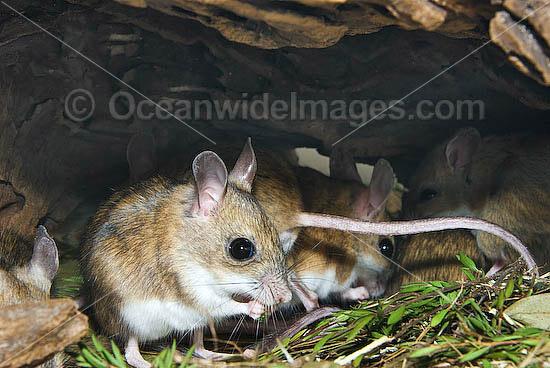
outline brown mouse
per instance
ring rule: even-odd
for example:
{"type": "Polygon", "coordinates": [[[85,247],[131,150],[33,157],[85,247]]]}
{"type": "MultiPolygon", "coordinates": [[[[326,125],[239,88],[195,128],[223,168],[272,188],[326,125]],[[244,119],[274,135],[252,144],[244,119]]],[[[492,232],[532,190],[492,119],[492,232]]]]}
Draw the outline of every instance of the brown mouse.
{"type": "Polygon", "coordinates": [[[253,151],[248,151],[239,157],[232,171],[228,174],[224,163],[214,152],[206,151],[196,156],[189,171],[178,180],[163,176],[157,176],[131,186],[114,194],[98,211],[89,229],[83,248],[82,271],[94,307],[95,317],[106,334],[122,339],[126,344],[126,358],[129,364],[140,368],[151,366],[140,356],[138,343],[160,339],[173,333],[193,333],[197,354],[208,359],[222,356],[203,348],[202,330],[209,322],[244,314],[257,318],[280,303],[289,301],[292,295],[288,285],[284,254],[276,231],[271,221],[251,193],[257,165],[253,151]]]}
{"type": "Polygon", "coordinates": [[[37,301],[48,299],[52,282],[57,272],[59,265],[57,250],[54,240],[50,237],[43,226],[39,226],[31,244],[19,235],[8,230],[0,230],[0,306],[3,306],[22,303],[26,301],[37,301]]]}
{"type": "Polygon", "coordinates": [[[397,292],[402,285],[414,282],[443,281],[448,282],[468,279],[462,270],[463,265],[456,257],[459,253],[463,253],[473,260],[479,269],[484,269],[484,258],[477,246],[475,238],[470,232],[463,230],[449,230],[445,231],[416,234],[398,243],[394,260],[396,265],[388,290],[388,294],[397,292]]]}
{"type": "MultiPolygon", "coordinates": [[[[311,227],[302,230],[290,253],[288,262],[291,273],[291,282],[296,290],[305,290],[299,296],[308,311],[317,306],[317,297],[325,300],[330,296],[347,301],[354,301],[380,297],[384,293],[391,269],[391,260],[394,250],[393,238],[374,234],[354,234],[344,231],[311,227]]],[[[379,160],[375,166],[371,182],[368,187],[357,181],[359,177],[354,161],[348,164],[353,175],[346,175],[356,180],[341,180],[328,177],[312,169],[302,168],[296,170],[306,211],[355,218],[365,221],[381,221],[390,220],[385,210],[385,205],[392,191],[394,183],[393,170],[387,161],[379,160]]],[[[332,164],[331,175],[337,175],[332,164]]]]}
{"type": "MultiPolygon", "coordinates": [[[[525,134],[521,135],[493,136],[482,138],[475,128],[465,128],[458,131],[453,137],[438,145],[425,157],[411,180],[410,188],[405,205],[408,217],[469,216],[483,219],[500,225],[518,236],[528,247],[538,265],[545,265],[550,259],[550,253],[547,241],[550,230],[549,210],[550,206],[550,176],[547,171],[550,160],[549,137],[525,134]]],[[[477,232],[476,237],[479,248],[492,263],[490,275],[518,257],[518,251],[490,234],[477,232]]],[[[519,254],[526,257],[525,251],[520,249],[519,254]]]]}
{"type": "MultiPolygon", "coordinates": [[[[57,248],[55,243],[43,226],[38,226],[33,241],[29,242],[18,234],[7,229],[0,229],[0,307],[32,301],[40,301],[49,299],[52,282],[58,270],[59,264],[57,248]]],[[[61,367],[66,360],[66,356],[62,353],[57,353],[50,359],[38,367],[45,368],[61,367]]]]}

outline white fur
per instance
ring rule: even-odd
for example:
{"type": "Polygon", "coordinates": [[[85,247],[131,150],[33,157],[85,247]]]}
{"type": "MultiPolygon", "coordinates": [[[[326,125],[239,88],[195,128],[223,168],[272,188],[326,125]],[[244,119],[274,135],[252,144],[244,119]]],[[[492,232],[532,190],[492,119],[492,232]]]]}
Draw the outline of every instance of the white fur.
{"type": "Polygon", "coordinates": [[[324,272],[320,273],[306,272],[300,275],[300,278],[305,285],[317,294],[320,299],[326,298],[333,293],[340,293],[346,290],[350,286],[352,281],[356,278],[354,271],[347,280],[342,284],[340,284],[336,276],[335,268],[327,268],[324,272]]]}
{"type": "Polygon", "coordinates": [[[45,274],[42,268],[31,263],[29,265],[15,269],[13,273],[16,278],[24,283],[33,285],[41,291],[48,294],[51,287],[51,281],[45,274]]]}
{"type": "Polygon", "coordinates": [[[290,251],[297,238],[298,234],[295,234],[290,231],[286,231],[281,233],[280,233],[279,237],[283,248],[283,252],[286,254],[290,251]]]}
{"type": "Polygon", "coordinates": [[[188,307],[178,302],[171,302],[155,299],[146,301],[125,303],[121,309],[123,319],[130,329],[130,331],[138,337],[139,341],[152,341],[166,336],[175,331],[186,332],[207,325],[207,320],[206,315],[197,310],[188,307]]]}
{"type": "Polygon", "coordinates": [[[235,311],[234,301],[231,297],[233,293],[237,293],[244,294],[253,289],[255,285],[251,284],[255,280],[250,277],[242,274],[228,273],[227,271],[213,270],[209,270],[197,265],[193,265],[193,271],[185,275],[183,280],[179,281],[186,286],[188,291],[192,294],[198,305],[200,305],[205,309],[211,311],[211,316],[215,318],[220,318],[235,315],[243,312],[235,311]],[[217,279],[212,276],[213,273],[223,273],[221,279],[217,279]]]}
{"type": "MultiPolygon", "coordinates": [[[[178,301],[170,301],[155,299],[143,301],[134,301],[125,303],[121,309],[122,318],[129,327],[131,332],[138,337],[139,341],[152,341],[166,336],[173,332],[188,332],[206,326],[209,318],[215,320],[240,314],[250,314],[248,303],[235,302],[231,297],[232,292],[243,292],[254,287],[250,284],[238,285],[223,285],[223,281],[217,281],[212,277],[211,273],[203,268],[195,266],[192,273],[185,275],[185,280],[180,280],[187,288],[196,305],[200,305],[200,309],[190,306],[178,301]]],[[[251,282],[250,277],[231,275],[231,282],[251,282]]]]}
{"type": "Polygon", "coordinates": [[[379,279],[386,279],[391,275],[381,275],[385,270],[385,266],[377,263],[374,257],[368,254],[362,254],[357,257],[357,262],[350,275],[344,282],[340,283],[336,276],[335,268],[328,268],[321,273],[305,272],[300,275],[301,281],[309,288],[317,294],[320,299],[326,298],[331,294],[340,294],[345,298],[348,294],[351,287],[358,278],[360,278],[365,281],[365,287],[368,291],[370,295],[379,295],[384,286],[380,285],[379,279]]]}

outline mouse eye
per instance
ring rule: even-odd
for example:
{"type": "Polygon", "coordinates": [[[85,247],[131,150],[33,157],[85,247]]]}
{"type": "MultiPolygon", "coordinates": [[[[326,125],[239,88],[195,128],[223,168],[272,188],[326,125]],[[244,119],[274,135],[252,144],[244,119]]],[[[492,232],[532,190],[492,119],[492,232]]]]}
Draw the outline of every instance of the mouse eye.
{"type": "Polygon", "coordinates": [[[254,256],[255,252],[255,247],[253,243],[249,239],[243,238],[237,238],[230,243],[228,247],[229,254],[235,259],[239,261],[245,261],[250,259],[254,256]]]}
{"type": "Polygon", "coordinates": [[[420,195],[420,200],[425,201],[431,200],[432,199],[438,195],[436,194],[438,194],[436,190],[429,188],[427,188],[423,190],[420,195]]]}
{"type": "Polygon", "coordinates": [[[378,244],[379,250],[381,254],[388,258],[392,258],[394,250],[394,246],[392,242],[389,238],[384,238],[380,240],[378,244]]]}

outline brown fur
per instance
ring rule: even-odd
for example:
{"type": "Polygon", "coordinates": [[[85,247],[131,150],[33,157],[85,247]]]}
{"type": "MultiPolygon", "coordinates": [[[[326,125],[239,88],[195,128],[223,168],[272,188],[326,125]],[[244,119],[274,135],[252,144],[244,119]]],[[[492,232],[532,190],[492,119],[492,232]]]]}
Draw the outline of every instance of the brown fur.
{"type": "Polygon", "coordinates": [[[392,293],[397,292],[402,285],[414,282],[439,280],[449,282],[467,279],[462,269],[463,265],[455,256],[462,252],[476,262],[477,267],[483,269],[484,265],[484,259],[477,246],[475,238],[470,232],[462,230],[436,232],[419,234],[412,236],[399,245],[395,256],[396,268],[388,292],[392,293]]]}
{"type": "MultiPolygon", "coordinates": [[[[258,162],[257,171],[252,190],[252,194],[258,201],[265,212],[274,224],[279,234],[289,231],[295,238],[300,230],[295,228],[296,224],[295,216],[303,210],[302,200],[297,179],[292,167],[282,152],[254,149],[258,162]]],[[[159,170],[161,174],[181,180],[185,172],[182,168],[188,167],[192,160],[193,154],[183,153],[178,155],[159,170]]],[[[214,149],[229,167],[237,160],[242,147],[232,145],[230,146],[218,146],[214,149]]]]}
{"type": "MultiPolygon", "coordinates": [[[[12,231],[5,229],[0,229],[0,307],[32,301],[39,301],[48,299],[50,295],[50,290],[52,281],[46,277],[36,274],[31,267],[30,263],[33,252],[33,245],[18,234],[12,231]]],[[[58,352],[51,359],[36,367],[43,368],[54,368],[63,367],[69,358],[62,352],[58,352]]]]}
{"type": "Polygon", "coordinates": [[[127,338],[130,332],[121,322],[120,307],[124,300],[145,300],[152,298],[169,301],[177,301],[208,314],[204,306],[200,305],[182,284],[181,278],[185,278],[185,272],[192,272],[194,265],[199,265],[209,270],[216,278],[229,272],[245,273],[258,279],[268,273],[285,273],[284,258],[274,226],[253,197],[237,188],[230,182],[227,187],[225,198],[218,208],[214,219],[204,220],[191,217],[190,212],[196,197],[196,190],[192,176],[188,173],[175,180],[159,176],[130,187],[113,195],[98,211],[89,230],[83,249],[82,265],[84,278],[89,287],[94,306],[95,316],[106,333],[122,338],[127,338]],[[254,241],[261,256],[261,262],[235,263],[226,256],[225,247],[228,241],[236,237],[246,237],[254,241]]]}
{"type": "Polygon", "coordinates": [[[20,236],[8,230],[0,230],[0,283],[1,287],[0,300],[0,306],[4,306],[21,303],[30,300],[43,300],[48,298],[51,285],[51,280],[35,277],[30,268],[30,264],[33,248],[31,244],[20,236]]]}
{"type": "MultiPolygon", "coordinates": [[[[549,215],[550,201],[550,177],[548,169],[550,162],[550,138],[546,136],[513,135],[501,137],[489,137],[482,139],[477,152],[474,156],[471,163],[462,168],[453,171],[447,164],[445,156],[446,142],[437,146],[422,162],[411,181],[410,189],[405,206],[409,218],[418,217],[432,217],[443,215],[456,214],[457,210],[465,208],[474,216],[500,225],[520,238],[529,249],[539,265],[547,264],[550,259],[548,240],[550,233],[550,219],[549,215]],[[424,202],[419,197],[425,188],[437,189],[438,195],[434,198],[424,202]]],[[[517,254],[504,241],[486,233],[479,232],[477,236],[478,244],[485,255],[492,261],[503,259],[509,262],[517,259],[517,254]]]]}

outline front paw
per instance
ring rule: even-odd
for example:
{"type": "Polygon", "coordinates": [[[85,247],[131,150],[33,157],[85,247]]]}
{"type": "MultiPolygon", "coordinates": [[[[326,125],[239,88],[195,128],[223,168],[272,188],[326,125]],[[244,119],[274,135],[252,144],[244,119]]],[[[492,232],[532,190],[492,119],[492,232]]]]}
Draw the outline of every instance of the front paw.
{"type": "Polygon", "coordinates": [[[254,300],[247,303],[248,310],[247,313],[251,318],[256,319],[260,318],[265,311],[265,306],[257,301],[254,300]]]}
{"type": "Polygon", "coordinates": [[[351,288],[347,290],[343,293],[343,298],[348,301],[357,301],[369,299],[370,295],[368,291],[364,286],[359,286],[361,287],[351,288]]]}

